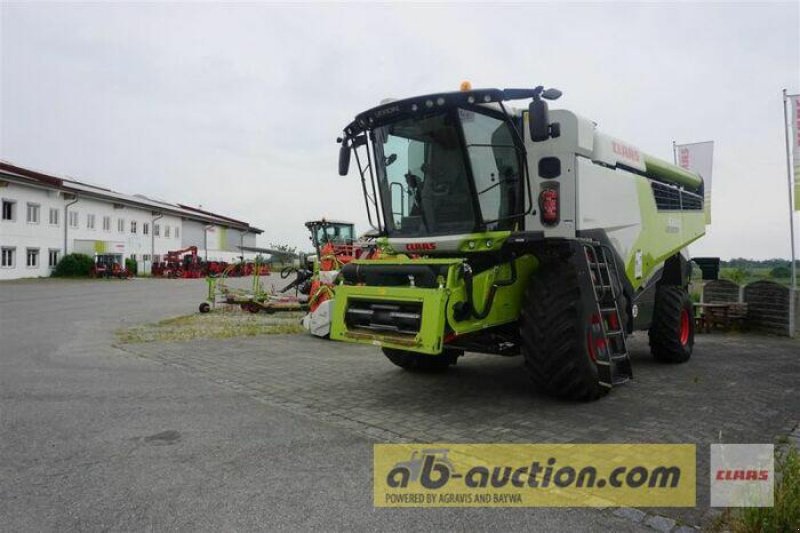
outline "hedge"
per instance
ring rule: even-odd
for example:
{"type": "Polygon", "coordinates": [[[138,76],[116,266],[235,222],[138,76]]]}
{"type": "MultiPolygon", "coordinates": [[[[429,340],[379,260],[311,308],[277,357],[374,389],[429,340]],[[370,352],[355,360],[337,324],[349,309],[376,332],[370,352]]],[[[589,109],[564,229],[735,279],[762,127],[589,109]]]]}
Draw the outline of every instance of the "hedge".
{"type": "Polygon", "coordinates": [[[64,256],[58,263],[52,275],[58,277],[83,277],[88,276],[94,263],[93,258],[85,254],[73,253],[64,256]]]}

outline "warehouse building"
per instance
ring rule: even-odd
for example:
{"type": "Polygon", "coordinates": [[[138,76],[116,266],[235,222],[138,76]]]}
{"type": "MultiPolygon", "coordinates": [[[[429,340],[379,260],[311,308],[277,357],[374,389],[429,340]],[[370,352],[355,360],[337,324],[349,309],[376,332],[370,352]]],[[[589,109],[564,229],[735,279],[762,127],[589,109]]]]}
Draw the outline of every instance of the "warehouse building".
{"type": "Polygon", "coordinates": [[[167,252],[196,246],[202,259],[231,262],[240,258],[252,258],[253,253],[242,251],[255,248],[257,235],[263,231],[244,222],[190,206],[159,201],[142,195],[128,195],[69,179],[45,174],[0,161],[0,279],[48,276],[63,255],[69,253],[102,254],[111,253],[136,260],[142,272],[148,272],[152,261],[159,261],[167,252]]]}

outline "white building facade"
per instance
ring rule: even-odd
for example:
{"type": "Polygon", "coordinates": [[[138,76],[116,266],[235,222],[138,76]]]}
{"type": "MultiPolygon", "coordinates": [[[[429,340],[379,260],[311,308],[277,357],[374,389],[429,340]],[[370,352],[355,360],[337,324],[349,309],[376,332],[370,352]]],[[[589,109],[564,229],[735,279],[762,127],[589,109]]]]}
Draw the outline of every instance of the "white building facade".
{"type": "Polygon", "coordinates": [[[241,258],[250,259],[253,253],[243,253],[241,247],[256,247],[256,236],[263,231],[240,221],[191,207],[158,201],[139,195],[130,196],[71,180],[50,176],[5,163],[0,164],[0,280],[49,276],[59,260],[67,253],[83,253],[89,255],[112,253],[136,260],[140,272],[149,272],[151,262],[161,260],[167,252],[195,246],[201,259],[233,262],[241,258]]]}

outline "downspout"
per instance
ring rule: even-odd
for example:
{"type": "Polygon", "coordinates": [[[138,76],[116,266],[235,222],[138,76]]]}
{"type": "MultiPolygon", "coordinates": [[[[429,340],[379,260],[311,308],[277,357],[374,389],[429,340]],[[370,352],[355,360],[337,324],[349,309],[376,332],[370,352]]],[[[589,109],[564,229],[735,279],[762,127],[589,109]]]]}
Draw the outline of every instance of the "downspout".
{"type": "Polygon", "coordinates": [[[204,262],[206,263],[208,262],[207,255],[208,247],[207,249],[208,243],[207,238],[208,224],[204,225],[204,262]]]}
{"type": "Polygon", "coordinates": [[[65,204],[65,208],[64,213],[65,213],[64,220],[64,256],[68,255],[68,225],[69,227],[68,221],[69,207],[73,205],[79,201],[79,197],[75,194],[75,198],[72,202],[65,204]]]}
{"type": "Polygon", "coordinates": [[[151,272],[154,264],[155,234],[155,223],[163,217],[163,213],[159,213],[158,216],[154,217],[151,222],[151,229],[150,227],[151,235],[151,255],[150,253],[151,261],[151,272]]]}

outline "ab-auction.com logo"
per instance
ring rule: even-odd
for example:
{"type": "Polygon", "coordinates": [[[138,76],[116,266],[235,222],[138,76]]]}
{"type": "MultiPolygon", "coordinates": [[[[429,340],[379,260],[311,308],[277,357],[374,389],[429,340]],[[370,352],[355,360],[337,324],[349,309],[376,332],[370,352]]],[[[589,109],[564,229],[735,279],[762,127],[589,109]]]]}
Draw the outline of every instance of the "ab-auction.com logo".
{"type": "Polygon", "coordinates": [[[696,502],[696,447],[692,444],[473,444],[435,443],[423,445],[409,444],[375,444],[373,460],[374,501],[376,506],[395,507],[444,506],[563,506],[571,507],[646,506],[694,507],[696,502]]]}
{"type": "Polygon", "coordinates": [[[592,465],[579,468],[557,464],[557,459],[551,456],[544,461],[533,460],[526,464],[508,465],[490,465],[476,464],[463,473],[457,471],[449,458],[447,449],[424,449],[420,451],[414,451],[408,460],[396,463],[386,476],[386,484],[392,488],[405,488],[416,481],[425,489],[433,490],[442,488],[450,482],[461,482],[466,488],[501,488],[509,486],[518,488],[579,487],[645,487],[674,488],[680,483],[681,469],[676,466],[661,466],[651,469],[641,466],[620,466],[612,469],[607,479],[598,475],[598,469],[592,465]]]}

